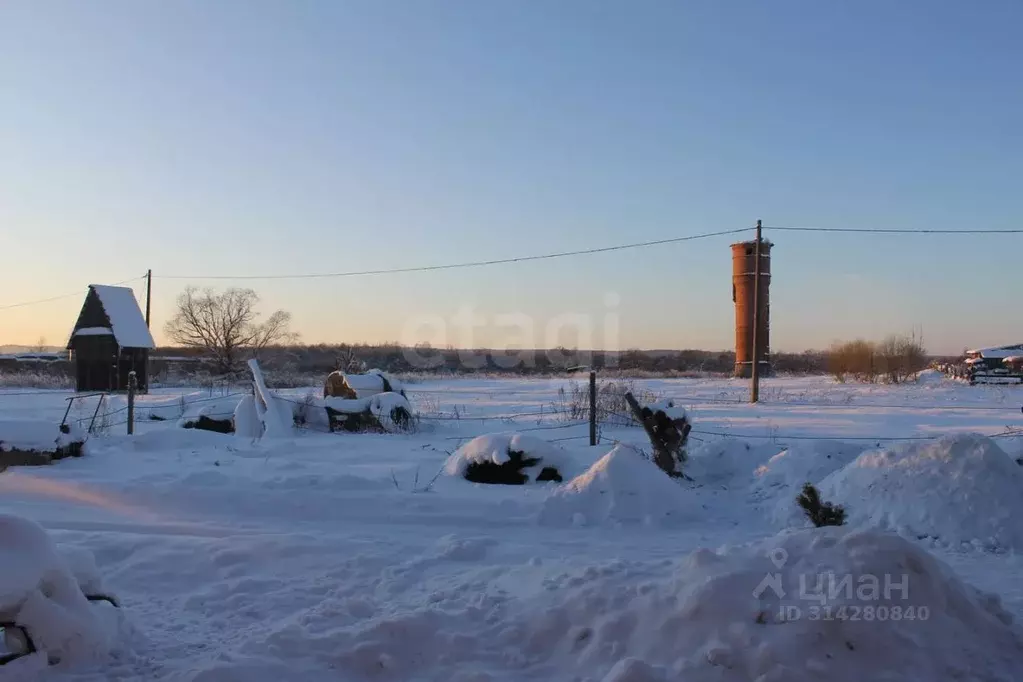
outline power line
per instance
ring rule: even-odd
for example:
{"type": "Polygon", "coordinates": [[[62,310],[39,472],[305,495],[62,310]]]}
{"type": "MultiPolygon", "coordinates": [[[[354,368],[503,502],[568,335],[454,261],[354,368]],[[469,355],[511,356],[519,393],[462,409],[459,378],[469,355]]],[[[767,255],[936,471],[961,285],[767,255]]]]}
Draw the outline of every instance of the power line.
{"type": "Polygon", "coordinates": [[[254,280],[332,278],[434,271],[458,269],[553,259],[581,255],[586,255],[689,241],[746,232],[750,227],[680,237],[605,247],[561,252],[547,254],[429,266],[419,266],[400,268],[324,273],[291,274],[279,275],[223,275],[201,276],[177,275],[153,275],[159,279],[254,280]]]}
{"type": "Polygon", "coordinates": [[[831,227],[765,226],[762,229],[781,231],[808,232],[837,233],[888,234],[1023,234],[1023,229],[941,229],[879,228],[831,227]]]}
{"type": "MultiPolygon", "coordinates": [[[[22,307],[50,302],[72,297],[81,297],[82,291],[80,290],[72,293],[69,293],[47,298],[0,306],[0,310],[4,310],[22,307]]],[[[141,277],[135,277],[108,285],[109,286],[117,286],[142,279],[146,276],[141,277]]]]}

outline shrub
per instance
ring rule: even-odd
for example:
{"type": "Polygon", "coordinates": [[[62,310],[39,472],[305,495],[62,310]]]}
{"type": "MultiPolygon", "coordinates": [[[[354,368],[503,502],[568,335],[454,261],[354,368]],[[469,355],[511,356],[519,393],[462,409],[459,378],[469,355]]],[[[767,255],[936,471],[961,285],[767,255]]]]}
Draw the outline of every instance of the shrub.
{"type": "MultiPolygon", "coordinates": [[[[636,425],[625,397],[626,393],[632,393],[641,404],[653,403],[660,399],[659,395],[647,390],[636,390],[634,382],[623,380],[598,380],[596,400],[597,423],[613,422],[622,425],[636,425]]],[[[551,404],[553,412],[565,421],[589,420],[589,382],[570,381],[566,387],[559,388],[557,400],[551,404]]]]}
{"type": "Polygon", "coordinates": [[[801,493],[796,499],[797,503],[803,510],[815,527],[844,525],[846,512],[844,508],[821,500],[819,492],[815,486],[810,483],[805,483],[801,493]]]}
{"type": "Polygon", "coordinates": [[[888,383],[896,384],[904,382],[926,368],[928,363],[925,350],[922,346],[914,337],[893,335],[888,337],[878,345],[876,349],[877,363],[880,371],[888,383]]]}
{"type": "Polygon", "coordinates": [[[926,352],[921,343],[913,336],[892,335],[877,343],[860,339],[855,341],[834,343],[828,354],[828,370],[840,382],[844,382],[850,378],[863,382],[874,383],[881,381],[894,384],[902,383],[928,366],[926,352]]]}

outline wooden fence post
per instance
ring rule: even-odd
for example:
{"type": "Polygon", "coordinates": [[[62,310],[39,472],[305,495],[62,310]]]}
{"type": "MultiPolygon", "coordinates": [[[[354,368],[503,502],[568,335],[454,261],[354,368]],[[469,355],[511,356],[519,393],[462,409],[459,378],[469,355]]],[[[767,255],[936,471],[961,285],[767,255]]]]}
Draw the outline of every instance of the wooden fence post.
{"type": "Polygon", "coordinates": [[[128,397],[127,435],[134,435],[135,407],[135,398],[137,387],[137,377],[135,371],[130,371],[128,379],[128,397]]]}
{"type": "Polygon", "coordinates": [[[589,376],[589,436],[590,446],[597,446],[597,399],[596,372],[591,370],[589,376]]]}

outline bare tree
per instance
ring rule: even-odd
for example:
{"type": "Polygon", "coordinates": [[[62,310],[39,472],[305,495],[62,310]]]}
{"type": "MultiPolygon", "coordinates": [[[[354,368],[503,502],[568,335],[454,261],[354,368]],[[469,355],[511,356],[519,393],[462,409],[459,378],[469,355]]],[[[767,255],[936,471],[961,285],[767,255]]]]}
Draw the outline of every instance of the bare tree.
{"type": "Polygon", "coordinates": [[[210,289],[200,290],[190,287],[178,297],[175,315],[165,324],[165,332],[175,342],[184,346],[204,349],[212,355],[220,372],[231,372],[244,355],[256,355],[261,349],[295,340],[297,336],[290,331],[291,314],[279,309],[261,322],[256,308],[259,298],[255,291],[248,289],[232,288],[219,293],[210,289]]]}
{"type": "Polygon", "coordinates": [[[44,353],[48,351],[48,348],[46,340],[44,336],[40,336],[37,341],[35,345],[31,350],[36,353],[44,353]]]}

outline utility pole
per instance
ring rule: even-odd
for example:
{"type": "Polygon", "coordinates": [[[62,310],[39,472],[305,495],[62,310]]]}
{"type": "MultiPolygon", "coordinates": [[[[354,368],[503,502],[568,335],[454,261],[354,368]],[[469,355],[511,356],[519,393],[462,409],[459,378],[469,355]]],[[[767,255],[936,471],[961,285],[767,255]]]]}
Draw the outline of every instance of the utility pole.
{"type": "Polygon", "coordinates": [[[145,320],[148,328],[150,327],[151,305],[152,274],[152,269],[148,269],[146,277],[146,299],[145,320]]]}
{"type": "Polygon", "coordinates": [[[760,357],[760,344],[762,340],[759,333],[761,321],[761,258],[762,228],[762,221],[758,219],[756,225],[756,241],[755,246],[753,319],[752,342],[751,393],[750,399],[751,403],[757,403],[759,399],[760,357]]]}

